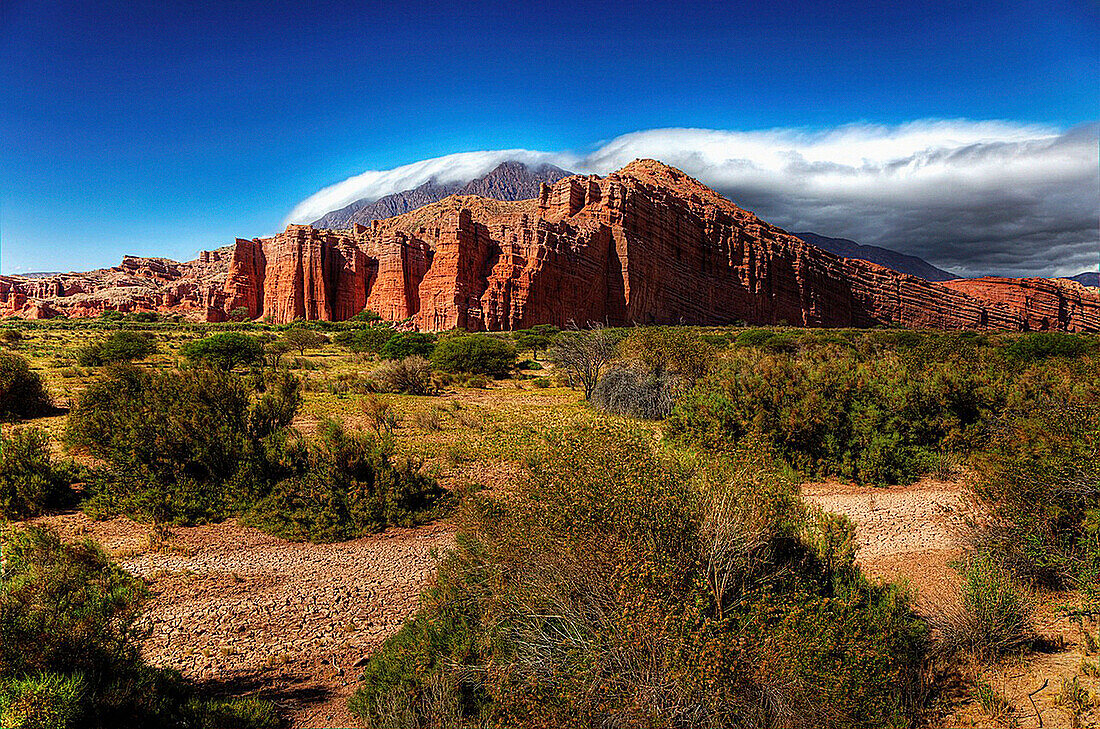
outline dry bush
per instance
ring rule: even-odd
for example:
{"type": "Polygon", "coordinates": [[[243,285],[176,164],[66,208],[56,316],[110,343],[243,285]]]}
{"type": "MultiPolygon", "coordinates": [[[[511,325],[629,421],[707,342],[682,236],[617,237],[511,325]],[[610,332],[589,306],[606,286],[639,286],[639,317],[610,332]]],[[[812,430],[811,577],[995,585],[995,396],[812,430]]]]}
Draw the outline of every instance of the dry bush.
{"type": "Polygon", "coordinates": [[[369,393],[360,402],[360,409],[366,417],[369,425],[379,436],[393,432],[400,425],[400,418],[392,403],[379,397],[373,393],[369,393]]]}
{"type": "Polygon", "coordinates": [[[434,394],[437,388],[432,376],[432,367],[427,359],[417,356],[413,356],[400,360],[389,360],[382,363],[369,374],[372,388],[379,392],[388,392],[418,395],[427,395],[434,394]]]}

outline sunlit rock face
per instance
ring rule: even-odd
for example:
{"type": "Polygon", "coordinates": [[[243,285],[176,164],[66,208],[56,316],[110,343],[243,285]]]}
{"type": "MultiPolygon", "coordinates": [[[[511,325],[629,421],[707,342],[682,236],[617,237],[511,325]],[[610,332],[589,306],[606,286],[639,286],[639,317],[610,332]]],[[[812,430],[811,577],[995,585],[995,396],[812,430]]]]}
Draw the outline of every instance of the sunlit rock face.
{"type": "Polygon", "coordinates": [[[271,238],[243,240],[188,263],[127,257],[119,268],[43,279],[0,278],[0,305],[11,313],[93,315],[102,309],[179,311],[188,317],[218,321],[241,309],[251,318],[283,323],[297,319],[346,320],[366,308],[417,329],[511,330],[539,324],[726,324],[736,322],[836,327],[890,324],[918,328],[1094,331],[1100,328],[1100,295],[1065,279],[981,279],[933,283],[864,261],[837,257],[767,223],[680,171],[652,160],[639,160],[608,176],[571,176],[540,187],[537,198],[512,202],[471,195],[454,195],[397,216],[335,231],[294,224],[271,238]]]}

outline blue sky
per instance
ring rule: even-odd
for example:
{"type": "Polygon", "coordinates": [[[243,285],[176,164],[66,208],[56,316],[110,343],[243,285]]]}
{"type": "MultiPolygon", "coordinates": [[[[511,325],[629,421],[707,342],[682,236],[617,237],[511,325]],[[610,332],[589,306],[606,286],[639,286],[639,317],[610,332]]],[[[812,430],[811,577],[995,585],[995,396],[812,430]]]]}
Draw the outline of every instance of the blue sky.
{"type": "MultiPolygon", "coordinates": [[[[547,150],[582,162],[628,133],[673,128],[750,132],[779,129],[812,135],[860,124],[896,129],[919,120],[1002,121],[1050,139],[1074,130],[1088,139],[1100,114],[1100,9],[1088,0],[979,3],[608,3],[456,4],[300,2],[126,3],[4,0],[0,13],[0,271],[79,270],[116,264],[124,253],[189,259],[199,250],[277,231],[294,208],[319,190],[367,170],[383,170],[457,152],[505,149],[547,150]]],[[[839,224],[822,234],[861,233],[945,261],[940,242],[839,224]]],[[[743,193],[785,225],[829,219],[798,215],[772,191],[756,197],[732,183],[728,193],[743,193]]],[[[1072,187],[1051,194],[1072,199],[1078,229],[1091,178],[1074,178],[1072,187]]],[[[1002,235],[1026,245],[1057,245],[1017,231],[1002,235]]],[[[1079,234],[1070,244],[1077,263],[1082,245],[1079,234]]],[[[819,195],[803,206],[829,206],[819,195]]]]}

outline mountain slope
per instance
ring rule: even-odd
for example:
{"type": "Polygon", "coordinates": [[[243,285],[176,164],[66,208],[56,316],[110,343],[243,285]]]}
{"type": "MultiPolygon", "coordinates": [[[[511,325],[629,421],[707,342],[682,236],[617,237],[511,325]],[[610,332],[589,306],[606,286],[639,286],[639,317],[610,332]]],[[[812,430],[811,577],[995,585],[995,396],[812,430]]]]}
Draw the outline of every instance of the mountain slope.
{"type": "Polygon", "coordinates": [[[1068,278],[1087,287],[1095,288],[1100,287],[1100,273],[1094,271],[1092,272],[1085,272],[1068,278]]]}
{"type": "Polygon", "coordinates": [[[872,262],[900,272],[919,277],[927,281],[938,282],[960,278],[959,276],[934,266],[916,256],[904,254],[888,249],[871,245],[863,245],[847,239],[829,237],[810,232],[794,233],[794,235],[817,247],[839,256],[872,262]]]}
{"type": "Polygon", "coordinates": [[[485,175],[465,183],[437,184],[434,179],[424,183],[416,188],[388,195],[375,201],[360,200],[338,210],[332,211],[311,224],[314,228],[327,229],[346,229],[357,223],[365,225],[374,220],[396,216],[443,199],[453,194],[476,195],[506,201],[529,199],[536,197],[541,183],[552,183],[569,175],[569,172],[549,164],[538,165],[533,167],[517,161],[505,161],[485,175]]]}

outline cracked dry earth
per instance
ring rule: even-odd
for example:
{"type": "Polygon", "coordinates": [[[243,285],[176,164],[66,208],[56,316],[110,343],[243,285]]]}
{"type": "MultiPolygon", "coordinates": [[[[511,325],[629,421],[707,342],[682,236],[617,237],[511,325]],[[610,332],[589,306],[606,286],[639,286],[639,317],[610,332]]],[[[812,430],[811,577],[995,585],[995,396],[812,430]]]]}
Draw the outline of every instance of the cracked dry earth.
{"type": "Polygon", "coordinates": [[[956,574],[948,565],[962,555],[970,507],[961,483],[926,479],[909,486],[889,488],[856,486],[832,482],[803,484],[802,494],[806,500],[828,511],[849,516],[856,524],[857,561],[867,574],[892,581],[905,581],[915,590],[918,609],[929,612],[940,609],[953,600],[956,593],[956,574]]]}
{"type": "Polygon", "coordinates": [[[142,652],[152,664],[176,668],[189,678],[217,683],[216,689],[232,694],[256,692],[278,703],[295,727],[344,727],[357,725],[345,704],[353,692],[363,659],[414,612],[420,591],[437,564],[433,553],[451,543],[453,532],[446,522],[413,529],[395,529],[353,541],[331,544],[291,543],[229,521],[218,525],[175,528],[166,549],[149,550],[149,526],[122,519],[95,523],[78,513],[45,519],[68,538],[92,537],[120,560],[124,568],[148,580],[153,596],[139,626],[147,632],[142,652]]]}

